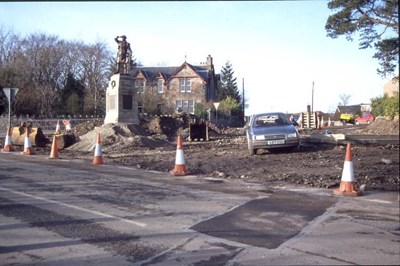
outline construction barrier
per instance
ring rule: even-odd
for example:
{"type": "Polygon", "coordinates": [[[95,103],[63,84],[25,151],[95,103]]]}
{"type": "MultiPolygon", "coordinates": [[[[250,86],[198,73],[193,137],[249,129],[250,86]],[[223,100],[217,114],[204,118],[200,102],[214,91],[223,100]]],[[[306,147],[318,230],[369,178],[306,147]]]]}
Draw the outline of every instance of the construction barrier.
{"type": "Polygon", "coordinates": [[[42,128],[38,128],[22,125],[19,127],[15,127],[12,129],[11,142],[15,145],[17,145],[21,146],[25,144],[25,137],[27,129],[29,129],[29,135],[30,141],[33,146],[42,147],[44,147],[48,142],[49,144],[49,139],[44,135],[41,129],[42,128]]]}
{"type": "Polygon", "coordinates": [[[189,126],[189,139],[192,140],[209,140],[208,130],[208,126],[207,123],[203,122],[205,123],[190,123],[189,126]]]}

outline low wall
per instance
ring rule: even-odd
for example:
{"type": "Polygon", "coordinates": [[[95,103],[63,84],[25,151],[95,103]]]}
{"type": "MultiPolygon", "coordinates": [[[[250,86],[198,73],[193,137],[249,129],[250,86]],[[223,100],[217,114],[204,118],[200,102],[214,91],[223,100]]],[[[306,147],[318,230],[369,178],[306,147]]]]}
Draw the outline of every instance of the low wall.
{"type": "MultiPolygon", "coordinates": [[[[74,117],[62,118],[64,117],[58,118],[43,118],[39,119],[31,118],[27,116],[23,116],[19,117],[11,117],[11,127],[19,127],[21,123],[25,122],[28,123],[32,121],[33,127],[39,127],[43,130],[56,130],[57,120],[59,120],[60,124],[61,130],[64,128],[63,119],[71,120],[70,121],[72,128],[78,124],[93,120],[104,119],[104,117],[74,117]]],[[[6,132],[8,125],[8,116],[0,116],[0,132],[6,132]]]]}

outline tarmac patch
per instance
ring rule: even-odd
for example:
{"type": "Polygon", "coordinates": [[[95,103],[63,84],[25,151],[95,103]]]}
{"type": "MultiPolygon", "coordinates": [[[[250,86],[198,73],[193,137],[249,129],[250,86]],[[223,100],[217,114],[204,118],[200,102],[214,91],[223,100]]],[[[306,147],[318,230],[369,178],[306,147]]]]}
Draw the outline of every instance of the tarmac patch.
{"type": "Polygon", "coordinates": [[[338,200],[336,198],[317,195],[311,195],[285,191],[278,191],[265,198],[253,200],[224,214],[194,225],[191,229],[201,233],[228,240],[259,247],[274,249],[280,246],[281,244],[295,236],[315,218],[321,215],[338,200]]]}

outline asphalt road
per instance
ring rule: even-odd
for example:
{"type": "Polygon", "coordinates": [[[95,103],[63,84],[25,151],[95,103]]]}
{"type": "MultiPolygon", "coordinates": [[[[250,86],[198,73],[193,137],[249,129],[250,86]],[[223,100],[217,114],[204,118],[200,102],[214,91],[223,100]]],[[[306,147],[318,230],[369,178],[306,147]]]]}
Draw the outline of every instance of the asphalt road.
{"type": "Polygon", "coordinates": [[[0,153],[0,265],[19,265],[23,264],[50,265],[277,265],[347,264],[394,265],[400,261],[400,237],[398,193],[370,192],[360,197],[352,198],[333,196],[330,190],[295,187],[278,187],[247,180],[224,180],[192,176],[174,177],[162,173],[121,166],[93,165],[89,161],[53,159],[38,155],[24,156],[16,153],[0,153]]]}

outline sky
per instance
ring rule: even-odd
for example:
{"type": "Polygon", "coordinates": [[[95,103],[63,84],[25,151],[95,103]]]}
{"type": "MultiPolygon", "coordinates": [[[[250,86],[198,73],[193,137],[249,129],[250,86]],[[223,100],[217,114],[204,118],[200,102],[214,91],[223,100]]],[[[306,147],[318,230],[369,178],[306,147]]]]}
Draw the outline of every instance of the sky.
{"type": "Polygon", "coordinates": [[[180,66],[186,61],[195,66],[205,61],[208,55],[212,56],[216,72],[220,73],[223,66],[230,61],[240,92],[244,88],[245,98],[249,106],[246,110],[246,115],[262,112],[279,111],[292,113],[307,111],[307,105],[313,105],[313,111],[333,112],[340,101],[340,95],[350,95],[349,104],[370,103],[371,98],[383,96],[383,86],[390,78],[382,79],[377,73],[378,61],[372,58],[375,49],[360,50],[357,39],[351,42],[344,37],[333,39],[327,36],[325,25],[328,16],[335,12],[327,8],[327,1],[310,1],[177,1],[87,2],[0,2],[0,25],[21,36],[37,33],[56,35],[61,39],[82,41],[88,44],[100,41],[106,43],[112,52],[117,53],[117,45],[114,40],[115,36],[125,35],[132,48],[134,57],[145,66],[180,66]]]}

